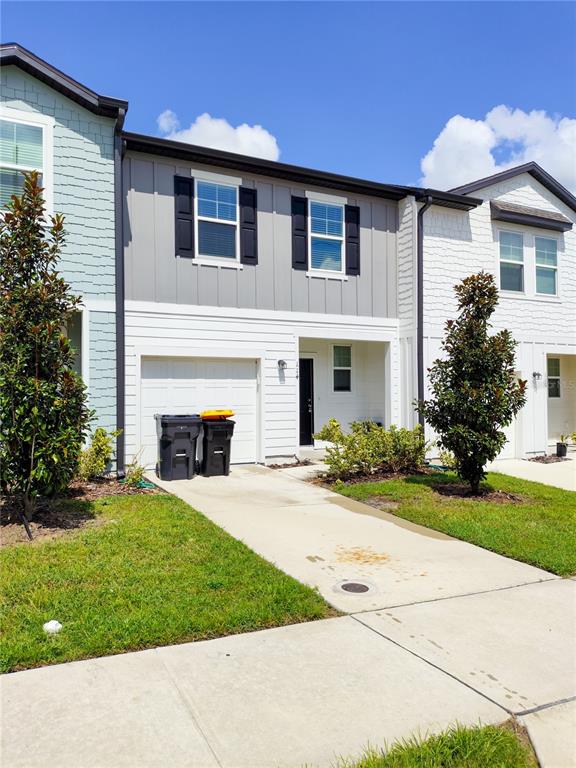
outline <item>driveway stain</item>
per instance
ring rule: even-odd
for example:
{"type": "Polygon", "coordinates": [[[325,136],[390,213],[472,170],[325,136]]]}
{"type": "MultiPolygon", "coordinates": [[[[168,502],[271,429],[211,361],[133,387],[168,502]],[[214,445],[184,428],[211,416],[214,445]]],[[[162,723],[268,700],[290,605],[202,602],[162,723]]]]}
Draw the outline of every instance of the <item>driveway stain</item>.
{"type": "Polygon", "coordinates": [[[324,558],[321,557],[316,555],[309,555],[305,558],[311,562],[324,562],[324,558]]]}
{"type": "Polygon", "coordinates": [[[339,545],[335,551],[338,562],[354,563],[364,565],[370,565],[383,564],[389,562],[390,558],[389,554],[376,552],[370,547],[356,547],[346,548],[339,545]]]}

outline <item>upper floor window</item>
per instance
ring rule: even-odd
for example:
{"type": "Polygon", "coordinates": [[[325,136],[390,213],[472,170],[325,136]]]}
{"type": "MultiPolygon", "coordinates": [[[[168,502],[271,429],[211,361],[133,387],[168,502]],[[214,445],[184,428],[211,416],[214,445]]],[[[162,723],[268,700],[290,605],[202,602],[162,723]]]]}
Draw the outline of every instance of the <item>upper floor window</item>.
{"type": "Polygon", "coordinates": [[[500,288],[507,291],[524,292],[524,259],[523,238],[522,234],[508,231],[500,231],[499,236],[500,260],[500,288]]]}
{"type": "Polygon", "coordinates": [[[338,345],[333,347],[333,386],[334,392],[351,392],[351,387],[352,359],[351,350],[351,346],[342,346],[338,345]]]}
{"type": "Polygon", "coordinates": [[[344,206],[318,202],[310,200],[310,270],[328,271],[344,273],[344,206]]]}
{"type": "Polygon", "coordinates": [[[216,257],[228,259],[238,259],[238,187],[198,180],[196,184],[197,214],[197,255],[201,257],[216,257]]]}
{"type": "Polygon", "coordinates": [[[560,370],[560,358],[548,358],[547,361],[548,396],[551,398],[561,398],[560,370]]]}
{"type": "Polygon", "coordinates": [[[536,282],[536,293],[547,295],[557,295],[557,249],[558,245],[557,240],[551,238],[535,237],[536,282]]]}
{"type": "Polygon", "coordinates": [[[34,170],[40,172],[40,183],[45,188],[44,197],[48,213],[52,210],[52,198],[51,179],[52,167],[51,146],[53,119],[43,115],[34,113],[30,114],[3,106],[0,119],[0,209],[6,208],[12,196],[22,194],[24,182],[24,172],[34,170]]]}

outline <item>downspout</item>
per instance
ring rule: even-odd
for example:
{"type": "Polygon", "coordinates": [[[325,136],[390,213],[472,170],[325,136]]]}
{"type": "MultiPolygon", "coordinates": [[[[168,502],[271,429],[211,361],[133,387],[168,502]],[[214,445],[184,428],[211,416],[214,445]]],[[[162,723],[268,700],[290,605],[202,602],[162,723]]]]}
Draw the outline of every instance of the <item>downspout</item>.
{"type": "MultiPolygon", "coordinates": [[[[433,197],[428,195],[423,198],[425,202],[419,210],[417,216],[417,393],[419,402],[424,401],[425,389],[424,360],[424,227],[423,218],[425,213],[433,202],[433,197]]],[[[419,412],[418,417],[419,423],[424,431],[425,425],[425,420],[423,414],[419,412]]]]}
{"type": "Polygon", "coordinates": [[[118,478],[123,478],[125,474],[125,300],[124,267],[124,235],[123,220],[124,215],[123,194],[123,175],[122,171],[123,151],[123,141],[121,133],[122,116],[116,129],[114,143],[114,193],[115,204],[114,208],[115,222],[115,285],[116,339],[116,428],[119,432],[116,439],[116,470],[118,478]]]}

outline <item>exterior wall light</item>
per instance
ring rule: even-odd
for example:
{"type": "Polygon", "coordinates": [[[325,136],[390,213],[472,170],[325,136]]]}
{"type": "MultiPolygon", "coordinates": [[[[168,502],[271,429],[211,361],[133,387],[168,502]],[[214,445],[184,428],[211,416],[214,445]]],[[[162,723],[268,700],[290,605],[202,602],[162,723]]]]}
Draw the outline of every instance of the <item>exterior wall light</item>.
{"type": "Polygon", "coordinates": [[[542,374],[539,372],[533,372],[532,374],[534,381],[537,381],[541,379],[542,378],[542,374]]]}
{"type": "Polygon", "coordinates": [[[285,370],[287,367],[287,363],[285,360],[281,359],[279,360],[278,361],[278,366],[279,370],[285,370]]]}

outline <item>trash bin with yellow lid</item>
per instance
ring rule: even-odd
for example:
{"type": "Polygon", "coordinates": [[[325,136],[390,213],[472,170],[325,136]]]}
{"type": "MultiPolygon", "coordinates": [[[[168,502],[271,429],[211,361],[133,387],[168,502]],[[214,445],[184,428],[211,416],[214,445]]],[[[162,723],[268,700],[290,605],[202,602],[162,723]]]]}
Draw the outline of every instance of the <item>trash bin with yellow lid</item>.
{"type": "Polygon", "coordinates": [[[200,417],[201,417],[203,421],[217,421],[226,419],[231,417],[235,415],[233,410],[229,409],[208,409],[200,413],[200,417]]]}

